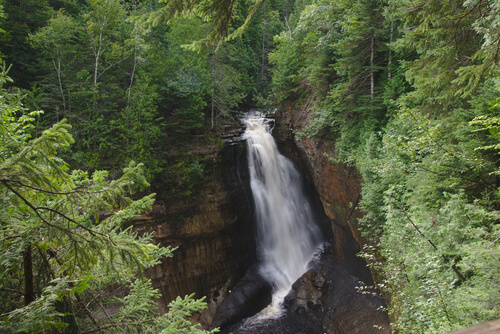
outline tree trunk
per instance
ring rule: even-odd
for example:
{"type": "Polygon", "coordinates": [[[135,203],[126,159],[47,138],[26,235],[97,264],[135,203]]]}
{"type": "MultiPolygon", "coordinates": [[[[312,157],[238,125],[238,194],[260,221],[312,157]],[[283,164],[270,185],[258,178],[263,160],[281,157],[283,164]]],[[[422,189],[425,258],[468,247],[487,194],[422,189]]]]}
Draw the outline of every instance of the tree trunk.
{"type": "Polygon", "coordinates": [[[372,102],[374,99],[374,85],[375,87],[374,80],[374,30],[372,30],[371,35],[371,46],[370,65],[370,96],[372,102]]]}
{"type": "MultiPolygon", "coordinates": [[[[72,90],[68,89],[68,114],[71,115],[71,91],[72,90]]],[[[69,120],[68,121],[69,123],[69,120]]]]}
{"type": "Polygon", "coordinates": [[[212,56],[211,81],[212,90],[211,99],[211,129],[215,128],[214,127],[214,123],[215,95],[215,58],[216,50],[214,49],[212,56]]]}
{"type": "Polygon", "coordinates": [[[372,28],[371,37],[371,46],[370,65],[370,90],[371,110],[371,111],[373,115],[374,90],[375,85],[374,80],[374,31],[372,28]]]}
{"type": "Polygon", "coordinates": [[[62,329],[61,333],[70,334],[77,334],[81,332],[77,321],[74,314],[75,313],[73,309],[71,299],[66,294],[62,300],[56,302],[56,310],[64,315],[60,321],[69,325],[66,328],[62,329]]]}
{"type": "MultiPolygon", "coordinates": [[[[392,77],[391,67],[392,63],[392,51],[391,47],[389,47],[388,64],[388,79],[389,81],[392,77]]],[[[391,21],[390,36],[390,44],[392,44],[393,39],[394,23],[395,22],[391,21]]]]}
{"type": "Polygon", "coordinates": [[[292,40],[293,36],[292,38],[292,33],[291,29],[289,25],[288,18],[286,15],[285,17],[284,17],[287,28],[289,32],[290,37],[292,40]]]}
{"type": "Polygon", "coordinates": [[[95,89],[97,85],[98,72],[98,68],[100,60],[100,57],[102,52],[101,47],[102,49],[102,32],[100,32],[99,35],[99,41],[95,51],[95,59],[94,76],[93,85],[95,89]]]}
{"type": "Polygon", "coordinates": [[[135,75],[136,68],[137,64],[136,60],[137,58],[137,47],[134,47],[133,66],[128,92],[127,101],[127,106],[131,105],[130,104],[131,91],[135,75]]]}
{"type": "Polygon", "coordinates": [[[94,75],[93,83],[93,87],[96,88],[97,83],[98,69],[99,59],[99,55],[97,54],[95,58],[94,75]]]}
{"type": "Polygon", "coordinates": [[[62,83],[61,68],[61,56],[59,51],[57,51],[57,63],[53,60],[54,67],[56,71],[58,79],[59,88],[62,99],[63,105],[63,118],[67,117],[66,116],[66,106],[65,95],[63,89],[62,83]]]}
{"type": "Polygon", "coordinates": [[[25,287],[24,298],[25,305],[29,305],[33,301],[35,300],[34,290],[33,275],[32,249],[31,245],[25,250],[23,258],[24,276],[25,279],[24,282],[25,287]]]}
{"type": "Polygon", "coordinates": [[[260,78],[263,79],[264,74],[265,54],[265,41],[266,21],[266,2],[264,2],[263,9],[263,17],[262,36],[262,48],[261,65],[261,69],[260,78]]]}

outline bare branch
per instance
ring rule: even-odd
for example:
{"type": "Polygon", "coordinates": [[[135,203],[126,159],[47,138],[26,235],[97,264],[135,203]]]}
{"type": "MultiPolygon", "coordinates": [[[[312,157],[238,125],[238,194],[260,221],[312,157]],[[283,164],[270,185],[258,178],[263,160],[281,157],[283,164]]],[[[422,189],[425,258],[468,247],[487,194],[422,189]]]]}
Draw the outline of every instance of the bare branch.
{"type": "Polygon", "coordinates": [[[9,236],[2,239],[0,239],[0,242],[7,240],[18,238],[23,236],[21,235],[12,235],[14,236],[9,236]]]}
{"type": "Polygon", "coordinates": [[[487,247],[488,249],[490,247],[494,244],[499,240],[500,240],[500,237],[497,238],[497,239],[490,243],[487,247]]]}
{"type": "Polygon", "coordinates": [[[126,57],[114,63],[108,67],[101,71],[101,73],[97,75],[96,79],[98,79],[108,70],[114,66],[122,62],[131,56],[129,55],[126,56],[126,57]]]}
{"type": "Polygon", "coordinates": [[[95,326],[99,326],[97,320],[92,312],[88,309],[83,301],[80,296],[79,293],[75,292],[75,296],[79,305],[80,305],[89,318],[95,326]]]}

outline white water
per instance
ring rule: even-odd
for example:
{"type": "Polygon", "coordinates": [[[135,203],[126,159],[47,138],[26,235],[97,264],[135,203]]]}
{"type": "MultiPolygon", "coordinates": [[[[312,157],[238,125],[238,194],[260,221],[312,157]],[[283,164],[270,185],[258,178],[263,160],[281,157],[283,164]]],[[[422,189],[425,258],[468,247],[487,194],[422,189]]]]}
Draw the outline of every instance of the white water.
{"type": "Polygon", "coordinates": [[[244,120],[247,127],[244,137],[247,141],[248,155],[252,193],[254,198],[258,230],[257,249],[261,263],[261,274],[274,286],[273,303],[263,312],[270,316],[280,312],[283,299],[290,290],[292,285],[306,270],[307,266],[320,242],[320,232],[314,221],[310,206],[303,192],[300,175],[291,161],[279,153],[267,120],[259,113],[247,114],[244,120]]]}

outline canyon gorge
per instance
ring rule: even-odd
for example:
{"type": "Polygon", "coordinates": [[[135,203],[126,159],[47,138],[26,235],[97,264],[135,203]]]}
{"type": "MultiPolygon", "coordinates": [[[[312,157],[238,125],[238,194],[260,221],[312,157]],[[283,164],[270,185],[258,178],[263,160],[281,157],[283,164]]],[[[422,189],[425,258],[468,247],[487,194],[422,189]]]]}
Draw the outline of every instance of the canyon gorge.
{"type": "Polygon", "coordinates": [[[355,169],[344,164],[331,162],[328,157],[334,148],[331,144],[297,135],[308,123],[308,112],[284,110],[275,112],[271,117],[273,133],[281,153],[293,161],[303,178],[304,189],[316,221],[326,241],[317,252],[308,269],[293,285],[283,303],[285,310],[282,317],[261,321],[240,322],[245,318],[253,316],[270,303],[272,287],[256,269],[257,256],[255,216],[245,140],[241,137],[245,127],[236,116],[225,126],[224,144],[208,146],[199,138],[200,154],[210,155],[214,168],[206,173],[207,181],[194,201],[179,203],[167,203],[159,199],[151,211],[134,222],[135,229],[141,233],[154,233],[155,242],[178,247],[173,256],[146,272],[161,293],[160,309],[165,311],[169,302],[177,296],[195,293],[197,298],[206,296],[208,307],[195,318],[206,328],[220,327],[226,333],[390,333],[390,326],[384,302],[376,291],[365,288],[373,285],[371,274],[364,261],[356,255],[360,249],[356,220],[362,213],[357,209],[361,178],[355,169]]]}

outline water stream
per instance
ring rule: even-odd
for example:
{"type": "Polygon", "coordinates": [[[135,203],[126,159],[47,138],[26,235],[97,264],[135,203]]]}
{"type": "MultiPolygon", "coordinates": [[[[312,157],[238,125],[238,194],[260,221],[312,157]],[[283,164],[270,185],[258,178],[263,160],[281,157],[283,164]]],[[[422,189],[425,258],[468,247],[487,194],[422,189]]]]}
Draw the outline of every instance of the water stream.
{"type": "Polygon", "coordinates": [[[244,137],[247,141],[251,188],[253,193],[258,231],[257,240],[257,250],[260,261],[260,273],[273,285],[273,303],[260,314],[264,317],[273,316],[280,313],[282,301],[291,288],[292,284],[306,271],[308,265],[321,241],[321,234],[314,220],[311,208],[302,188],[301,176],[289,159],[279,153],[274,139],[271,134],[271,123],[261,113],[253,112],[246,115],[244,119],[246,126],[244,137]]]}

